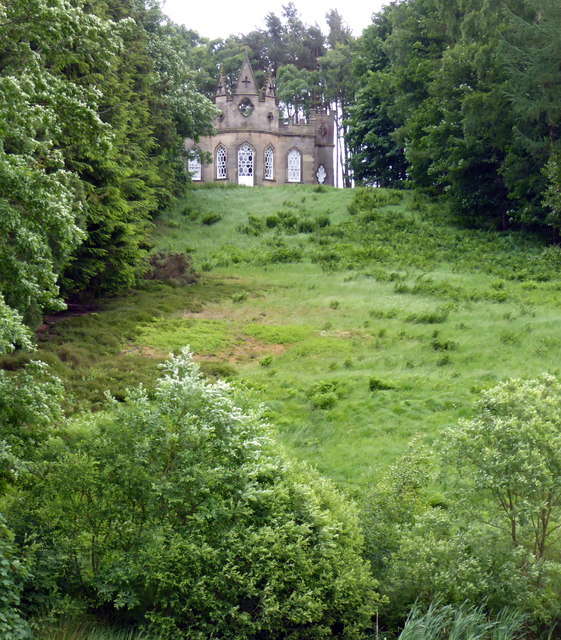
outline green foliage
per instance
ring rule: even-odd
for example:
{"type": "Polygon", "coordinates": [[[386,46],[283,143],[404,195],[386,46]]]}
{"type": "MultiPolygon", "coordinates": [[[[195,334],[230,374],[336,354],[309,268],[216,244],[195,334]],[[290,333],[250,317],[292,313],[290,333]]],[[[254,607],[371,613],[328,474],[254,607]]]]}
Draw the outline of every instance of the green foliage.
{"type": "Polygon", "coordinates": [[[52,428],[61,421],[62,386],[59,379],[52,375],[44,362],[32,361],[16,372],[0,370],[0,441],[8,445],[14,453],[23,458],[33,457],[37,447],[47,436],[52,428]]]}
{"type": "Polygon", "coordinates": [[[357,42],[355,69],[357,87],[355,102],[349,113],[347,139],[352,151],[351,164],[357,182],[377,186],[398,186],[406,182],[443,198],[466,225],[506,229],[514,223],[553,228],[555,240],[559,222],[544,200],[547,184],[543,171],[549,159],[558,153],[561,112],[559,108],[559,70],[555,61],[559,58],[561,14],[557,3],[513,0],[472,5],[460,0],[418,0],[387,5],[379,12],[357,42]]]}
{"type": "Polygon", "coordinates": [[[374,391],[389,390],[395,389],[395,385],[392,383],[381,379],[375,376],[370,376],[368,383],[368,387],[370,391],[374,391]]]}
{"type": "Polygon", "coordinates": [[[134,629],[121,629],[95,623],[66,619],[66,620],[47,626],[47,628],[39,630],[34,637],[38,640],[161,640],[161,635],[147,631],[138,631],[134,629]]]}
{"type": "Polygon", "coordinates": [[[442,306],[429,311],[421,311],[407,316],[407,321],[416,324],[438,324],[446,322],[448,318],[450,310],[450,306],[442,306]]]}
{"type": "MultiPolygon", "coordinates": [[[[238,227],[238,231],[245,234],[257,236],[261,234],[264,230],[264,226],[263,221],[259,218],[255,216],[249,215],[248,218],[248,223],[245,225],[241,225],[238,227]]],[[[266,225],[269,226],[269,224],[266,225]]]]}
{"type": "Polygon", "coordinates": [[[177,349],[180,344],[190,343],[198,353],[212,353],[224,348],[230,344],[228,323],[223,320],[206,320],[194,318],[176,318],[172,317],[163,321],[153,322],[143,327],[139,332],[136,338],[137,343],[147,345],[159,351],[165,355],[177,349]]]}
{"type": "Polygon", "coordinates": [[[23,640],[31,637],[31,631],[26,621],[22,618],[19,606],[24,582],[28,575],[28,569],[21,561],[15,547],[13,534],[6,525],[3,516],[0,515],[0,635],[6,640],[23,640]]]}
{"type": "Polygon", "coordinates": [[[91,153],[104,153],[109,142],[108,131],[98,117],[99,94],[93,88],[81,86],[62,71],[70,66],[78,65],[98,51],[99,40],[103,39],[108,59],[114,54],[116,39],[108,21],[99,20],[80,10],[73,11],[63,2],[47,4],[38,0],[29,6],[19,2],[11,3],[3,8],[1,32],[4,49],[0,65],[0,138],[3,142],[0,154],[0,294],[11,311],[7,317],[12,324],[15,310],[28,323],[37,325],[43,309],[62,309],[57,284],[57,277],[82,236],[75,223],[82,209],[75,177],[68,172],[63,156],[70,146],[83,150],[87,144],[91,153]],[[62,46],[58,34],[66,34],[67,42],[62,46]],[[67,136],[69,129],[73,129],[71,143],[67,136]],[[39,40],[44,44],[41,48],[35,46],[39,40]]]}
{"type": "Polygon", "coordinates": [[[17,348],[31,349],[32,345],[31,334],[27,327],[23,324],[23,320],[20,314],[6,304],[0,292],[0,356],[10,352],[17,348]]]}
{"type": "Polygon", "coordinates": [[[207,213],[209,214],[204,214],[201,218],[201,222],[203,225],[210,226],[215,224],[220,221],[223,217],[219,214],[213,213],[207,213]]]}
{"type": "Polygon", "coordinates": [[[255,414],[236,405],[226,384],[205,381],[186,352],[168,362],[151,401],[141,389],[133,393],[125,404],[116,404],[107,412],[77,422],[48,443],[26,490],[14,504],[11,515],[23,534],[30,513],[39,542],[32,598],[48,592],[52,602],[58,592],[73,606],[103,607],[113,618],[149,624],[164,638],[251,637],[266,633],[271,637],[318,638],[327,636],[358,639],[369,625],[377,595],[359,554],[362,542],[354,508],[328,483],[276,451],[267,431],[255,414]]]}
{"type": "Polygon", "coordinates": [[[318,381],[311,386],[307,391],[307,395],[313,409],[321,409],[325,410],[333,408],[337,403],[339,399],[338,394],[338,385],[337,381],[318,381]]]}
{"type": "Polygon", "coordinates": [[[514,611],[504,610],[496,617],[490,620],[482,608],[464,605],[459,607],[431,603],[428,609],[424,610],[418,605],[413,607],[399,636],[399,640],[460,640],[469,638],[473,640],[516,640],[523,632],[523,617],[514,611]]]}
{"type": "Polygon", "coordinates": [[[185,182],[182,155],[182,135],[198,135],[209,130],[214,111],[209,101],[196,92],[186,59],[179,53],[182,30],[166,22],[158,8],[123,0],[110,8],[104,2],[17,1],[2,8],[0,29],[4,46],[0,66],[0,140],[0,287],[3,333],[0,345],[1,353],[28,342],[19,324],[19,315],[27,325],[38,325],[44,311],[63,309],[58,290],[61,283],[65,294],[82,290],[114,291],[133,286],[146,269],[147,235],[151,228],[150,218],[161,205],[168,203],[179,184],[185,182]]]}
{"type": "Polygon", "coordinates": [[[561,381],[550,375],[531,380],[512,379],[482,393],[474,419],[462,422],[454,429],[448,430],[451,460],[461,468],[470,472],[474,482],[468,493],[477,499],[485,514],[482,518],[504,533],[515,549],[521,545],[529,549],[538,560],[548,558],[552,533],[557,530],[561,515],[559,503],[561,494],[561,456],[559,399],[561,395],[561,381]]]}

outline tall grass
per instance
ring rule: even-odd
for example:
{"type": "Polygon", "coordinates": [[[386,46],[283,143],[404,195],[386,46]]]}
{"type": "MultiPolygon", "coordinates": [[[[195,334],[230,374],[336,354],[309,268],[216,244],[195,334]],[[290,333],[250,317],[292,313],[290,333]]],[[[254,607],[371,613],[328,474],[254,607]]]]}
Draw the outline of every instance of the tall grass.
{"type": "Polygon", "coordinates": [[[35,640],[161,640],[161,636],[152,633],[148,631],[129,629],[119,629],[101,625],[93,622],[87,622],[76,620],[66,620],[45,630],[36,633],[35,640]]]}
{"type": "Polygon", "coordinates": [[[399,636],[399,640],[515,640],[522,636],[523,617],[513,611],[502,611],[494,618],[489,618],[481,607],[442,605],[432,603],[426,611],[417,606],[413,607],[409,614],[403,630],[399,636]]]}

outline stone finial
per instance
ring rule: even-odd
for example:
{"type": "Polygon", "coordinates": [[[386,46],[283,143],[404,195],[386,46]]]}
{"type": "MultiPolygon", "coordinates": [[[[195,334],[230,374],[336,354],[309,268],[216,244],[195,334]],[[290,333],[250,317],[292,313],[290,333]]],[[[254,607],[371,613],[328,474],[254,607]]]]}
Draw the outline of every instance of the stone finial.
{"type": "Polygon", "coordinates": [[[222,64],[220,67],[220,72],[219,79],[217,84],[216,93],[216,97],[220,97],[227,96],[226,85],[224,77],[223,68],[222,64]]]}
{"type": "Polygon", "coordinates": [[[264,95],[268,98],[272,98],[276,99],[276,89],[274,84],[273,73],[272,69],[270,69],[267,76],[266,82],[264,88],[264,95]]]}

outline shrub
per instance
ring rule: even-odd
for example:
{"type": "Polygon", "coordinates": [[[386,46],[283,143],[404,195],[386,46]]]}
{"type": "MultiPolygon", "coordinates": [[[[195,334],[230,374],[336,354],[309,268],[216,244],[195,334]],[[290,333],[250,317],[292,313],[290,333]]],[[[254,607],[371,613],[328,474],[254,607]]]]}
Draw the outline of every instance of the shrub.
{"type": "Polygon", "coordinates": [[[224,382],[209,382],[202,377],[187,351],[169,361],[151,400],[141,389],[106,413],[93,415],[64,432],[46,448],[44,466],[39,465],[21,508],[42,543],[37,553],[46,568],[35,576],[35,588],[41,592],[56,582],[63,598],[111,613],[114,619],[149,623],[162,638],[287,638],[307,640],[331,637],[359,640],[369,626],[376,597],[374,585],[360,556],[362,541],[353,505],[311,470],[288,460],[279,451],[255,412],[242,410],[233,400],[230,388],[224,382]]]}
{"type": "Polygon", "coordinates": [[[318,228],[324,228],[330,226],[331,222],[329,216],[324,214],[321,214],[315,218],[315,221],[318,228]]]}
{"type": "Polygon", "coordinates": [[[269,367],[272,363],[273,359],[272,355],[268,354],[260,359],[259,364],[263,367],[269,367]]]}
{"type": "Polygon", "coordinates": [[[275,248],[262,256],[262,260],[266,263],[286,263],[299,262],[302,260],[303,254],[302,250],[297,247],[291,247],[284,245],[275,248]]]}
{"type": "Polygon", "coordinates": [[[311,386],[307,391],[306,394],[309,399],[313,409],[330,409],[335,406],[339,398],[337,381],[318,381],[311,386]]]}
{"type": "Polygon", "coordinates": [[[314,220],[308,216],[304,218],[300,219],[297,225],[297,229],[299,233],[311,233],[315,230],[317,226],[314,220]]]}
{"type": "Polygon", "coordinates": [[[311,404],[314,409],[321,409],[325,410],[333,408],[336,404],[338,399],[336,394],[332,392],[327,392],[325,393],[318,393],[311,396],[310,399],[311,404]]]}
{"type": "Polygon", "coordinates": [[[437,324],[445,322],[448,318],[450,310],[449,306],[445,305],[432,310],[423,311],[414,313],[407,316],[406,321],[411,323],[420,324],[437,324]]]}
{"type": "Polygon", "coordinates": [[[32,637],[27,623],[21,617],[19,608],[23,581],[27,574],[27,570],[21,562],[15,549],[13,533],[8,529],[2,516],[0,514],[0,636],[4,640],[21,640],[32,637]]]}
{"type": "Polygon", "coordinates": [[[247,291],[243,291],[239,292],[235,292],[232,296],[232,302],[235,303],[240,303],[246,301],[248,297],[248,295],[247,291]]]}
{"type": "Polygon", "coordinates": [[[193,266],[192,257],[188,254],[177,252],[166,253],[162,252],[157,252],[150,255],[149,262],[149,268],[144,276],[145,279],[184,285],[188,284],[192,284],[198,281],[199,276],[195,271],[193,266]]]}
{"type": "Polygon", "coordinates": [[[215,213],[208,213],[203,215],[201,219],[201,223],[208,226],[213,225],[220,221],[223,217],[219,214],[215,213]]]}
{"type": "Polygon", "coordinates": [[[279,225],[280,221],[278,216],[276,215],[270,215],[272,216],[267,216],[265,220],[266,227],[271,229],[275,228],[279,225]]]}
{"type": "Polygon", "coordinates": [[[369,378],[368,386],[370,391],[386,390],[390,390],[395,389],[395,384],[385,381],[378,377],[373,376],[369,378]]]}
{"type": "Polygon", "coordinates": [[[247,224],[238,226],[237,231],[243,234],[253,236],[259,236],[265,230],[265,226],[262,220],[256,216],[248,215],[248,220],[247,224]]]}

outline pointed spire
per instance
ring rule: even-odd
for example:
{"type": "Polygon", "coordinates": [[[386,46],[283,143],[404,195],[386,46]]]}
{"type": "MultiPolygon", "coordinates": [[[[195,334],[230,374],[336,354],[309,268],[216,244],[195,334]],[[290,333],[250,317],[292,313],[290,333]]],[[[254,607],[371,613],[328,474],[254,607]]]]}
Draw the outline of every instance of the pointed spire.
{"type": "Polygon", "coordinates": [[[219,79],[217,84],[216,93],[216,97],[220,97],[227,96],[226,85],[224,77],[223,69],[223,65],[221,65],[220,68],[220,72],[219,79]]]}
{"type": "Polygon", "coordinates": [[[255,96],[259,94],[258,89],[254,74],[248,57],[246,56],[241,69],[235,88],[234,95],[251,95],[255,96]]]}
{"type": "Polygon", "coordinates": [[[272,67],[269,70],[264,88],[264,96],[267,98],[276,98],[276,89],[274,84],[273,73],[272,67]]]}

